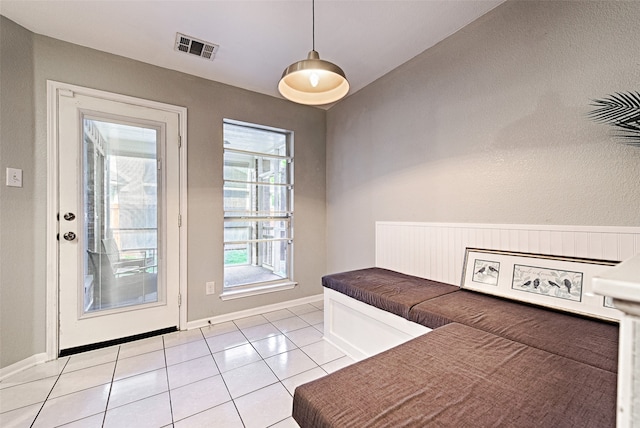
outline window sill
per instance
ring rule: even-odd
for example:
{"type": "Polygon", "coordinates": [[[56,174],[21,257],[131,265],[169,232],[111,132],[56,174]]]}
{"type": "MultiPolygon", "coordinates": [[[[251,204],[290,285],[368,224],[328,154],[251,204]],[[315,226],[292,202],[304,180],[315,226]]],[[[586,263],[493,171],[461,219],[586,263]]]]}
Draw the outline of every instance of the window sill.
{"type": "Polygon", "coordinates": [[[286,282],[282,282],[266,285],[262,285],[246,288],[225,290],[220,296],[220,300],[229,300],[254,296],[257,295],[293,289],[298,284],[295,282],[288,281],[286,282]]]}

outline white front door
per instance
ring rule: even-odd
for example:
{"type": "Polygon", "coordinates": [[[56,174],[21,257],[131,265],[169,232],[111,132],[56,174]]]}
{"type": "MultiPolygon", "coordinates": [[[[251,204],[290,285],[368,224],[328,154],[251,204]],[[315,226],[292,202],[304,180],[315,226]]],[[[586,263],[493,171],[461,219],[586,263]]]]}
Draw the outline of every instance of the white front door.
{"type": "Polygon", "coordinates": [[[62,351],[173,327],[179,327],[179,210],[180,206],[179,165],[179,117],[177,113],[65,90],[57,90],[59,238],[58,242],[59,326],[58,349],[62,351]]]}

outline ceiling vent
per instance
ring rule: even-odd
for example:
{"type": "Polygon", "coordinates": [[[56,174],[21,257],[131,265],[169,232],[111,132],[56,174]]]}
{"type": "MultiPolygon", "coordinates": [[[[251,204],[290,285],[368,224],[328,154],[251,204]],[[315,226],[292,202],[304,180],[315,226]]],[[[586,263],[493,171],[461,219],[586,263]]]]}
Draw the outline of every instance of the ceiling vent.
{"type": "Polygon", "coordinates": [[[176,33],[175,50],[181,52],[201,57],[209,60],[213,60],[219,48],[219,45],[194,38],[180,33],[176,33]]]}

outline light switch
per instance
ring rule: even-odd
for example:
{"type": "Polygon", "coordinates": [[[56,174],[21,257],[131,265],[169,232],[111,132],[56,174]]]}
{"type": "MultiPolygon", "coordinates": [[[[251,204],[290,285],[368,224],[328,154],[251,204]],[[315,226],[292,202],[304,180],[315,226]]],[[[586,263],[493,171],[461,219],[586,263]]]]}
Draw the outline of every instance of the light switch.
{"type": "Polygon", "coordinates": [[[6,168],[6,186],[15,187],[22,187],[22,170],[14,168],[6,168]]]}
{"type": "Polygon", "coordinates": [[[206,294],[208,295],[215,294],[215,282],[213,281],[211,282],[206,282],[206,294]]]}

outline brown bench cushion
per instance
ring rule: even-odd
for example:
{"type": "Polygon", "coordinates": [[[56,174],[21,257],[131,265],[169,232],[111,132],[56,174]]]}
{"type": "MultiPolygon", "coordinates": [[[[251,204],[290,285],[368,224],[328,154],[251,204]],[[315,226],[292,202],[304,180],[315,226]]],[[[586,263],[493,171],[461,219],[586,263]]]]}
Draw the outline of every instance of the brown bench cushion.
{"type": "Polygon", "coordinates": [[[322,284],[326,287],[378,308],[402,317],[407,318],[411,307],[419,303],[432,298],[457,291],[459,287],[404,274],[381,268],[367,268],[341,273],[327,275],[322,278],[322,284]]]}
{"type": "Polygon", "coordinates": [[[451,322],[456,322],[498,335],[546,351],[613,372],[617,372],[618,338],[618,325],[558,312],[468,291],[461,290],[456,293],[438,297],[418,304],[411,309],[408,319],[431,328],[436,328],[451,322]]]}
{"type": "Polygon", "coordinates": [[[325,377],[298,387],[294,393],[293,417],[303,427],[415,427],[434,426],[447,427],[480,426],[527,427],[615,427],[616,395],[616,378],[615,374],[469,327],[453,323],[325,377]]]}

